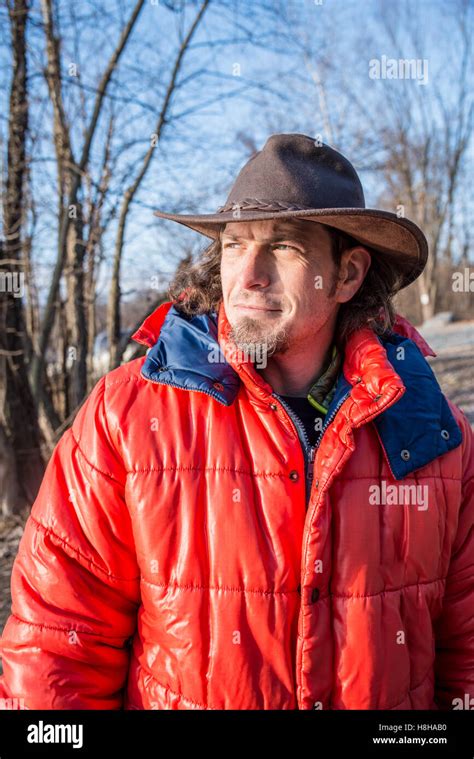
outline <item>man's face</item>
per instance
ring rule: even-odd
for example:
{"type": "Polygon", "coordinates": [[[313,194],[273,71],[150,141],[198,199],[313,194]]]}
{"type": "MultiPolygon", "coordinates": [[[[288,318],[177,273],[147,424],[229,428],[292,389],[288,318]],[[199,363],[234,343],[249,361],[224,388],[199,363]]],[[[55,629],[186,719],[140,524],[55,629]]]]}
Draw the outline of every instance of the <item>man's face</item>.
{"type": "Polygon", "coordinates": [[[321,329],[335,323],[338,307],[332,291],[336,271],[331,252],[331,239],[328,232],[321,224],[305,220],[277,220],[273,219],[251,222],[228,222],[221,234],[222,247],[221,274],[224,308],[232,330],[231,336],[239,347],[262,346],[268,355],[285,352],[314,338],[321,329]]]}

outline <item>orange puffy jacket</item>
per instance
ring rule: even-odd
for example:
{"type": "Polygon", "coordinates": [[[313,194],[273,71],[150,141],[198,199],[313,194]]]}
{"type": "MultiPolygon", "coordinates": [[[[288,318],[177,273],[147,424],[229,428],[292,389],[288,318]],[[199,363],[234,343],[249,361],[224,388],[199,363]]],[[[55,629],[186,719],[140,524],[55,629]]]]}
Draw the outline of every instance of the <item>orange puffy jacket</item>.
{"type": "Polygon", "coordinates": [[[464,414],[443,395],[426,359],[430,349],[409,323],[398,316],[394,331],[382,339],[365,327],[348,340],[335,394],[316,448],[310,448],[298,422],[253,365],[231,348],[225,311],[187,319],[166,302],[147,318],[133,338],[150,346],[147,355],[111,371],[99,381],[54,450],[23,535],[12,573],[12,610],[1,639],[4,675],[0,680],[0,697],[33,709],[464,709],[474,695],[474,484],[473,434],[464,414]]]}

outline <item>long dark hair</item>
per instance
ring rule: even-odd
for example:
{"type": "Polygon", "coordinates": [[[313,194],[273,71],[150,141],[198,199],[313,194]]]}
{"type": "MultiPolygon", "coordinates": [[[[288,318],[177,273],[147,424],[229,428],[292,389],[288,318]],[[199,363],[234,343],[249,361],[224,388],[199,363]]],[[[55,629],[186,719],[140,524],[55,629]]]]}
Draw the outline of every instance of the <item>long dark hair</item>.
{"type": "MultiPolygon", "coordinates": [[[[335,340],[342,347],[351,333],[362,327],[370,327],[377,335],[382,335],[392,329],[396,317],[392,300],[400,285],[401,276],[396,266],[391,263],[390,258],[383,257],[370,247],[364,245],[371,255],[371,263],[363,282],[356,294],[346,303],[341,304],[336,323],[335,340]]],[[[179,268],[169,287],[169,295],[176,308],[185,315],[192,316],[206,313],[212,310],[217,311],[222,297],[222,289],[220,273],[221,249],[220,235],[202,251],[197,260],[179,268]]],[[[332,238],[332,256],[337,271],[330,294],[334,294],[343,252],[347,249],[361,244],[356,239],[341,231],[325,225],[332,238]]]]}

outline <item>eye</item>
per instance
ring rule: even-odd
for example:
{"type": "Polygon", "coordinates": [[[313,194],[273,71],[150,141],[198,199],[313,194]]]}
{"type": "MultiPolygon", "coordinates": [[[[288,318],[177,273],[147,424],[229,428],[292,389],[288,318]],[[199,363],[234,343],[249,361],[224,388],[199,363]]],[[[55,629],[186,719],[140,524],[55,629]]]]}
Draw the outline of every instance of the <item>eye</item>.
{"type": "Polygon", "coordinates": [[[297,251],[299,250],[295,247],[288,244],[281,243],[277,243],[274,247],[286,248],[292,250],[297,251]]]}
{"type": "MultiPolygon", "coordinates": [[[[298,248],[289,244],[281,243],[276,243],[271,247],[276,248],[285,248],[296,252],[300,252],[298,248]]],[[[242,244],[238,241],[234,242],[223,242],[223,249],[227,249],[232,248],[235,246],[239,246],[242,244]]]]}

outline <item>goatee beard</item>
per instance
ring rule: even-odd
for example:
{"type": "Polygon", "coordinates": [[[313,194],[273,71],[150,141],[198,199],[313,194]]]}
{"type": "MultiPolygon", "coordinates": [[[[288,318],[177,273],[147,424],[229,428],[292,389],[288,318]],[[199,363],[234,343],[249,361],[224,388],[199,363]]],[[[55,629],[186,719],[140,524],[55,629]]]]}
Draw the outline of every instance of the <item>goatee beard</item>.
{"type": "Polygon", "coordinates": [[[269,357],[276,354],[284,354],[290,347],[288,330],[283,327],[278,329],[265,328],[256,320],[250,317],[242,317],[230,330],[229,337],[239,349],[248,354],[249,359],[255,361],[255,356],[265,357],[269,357]]]}

